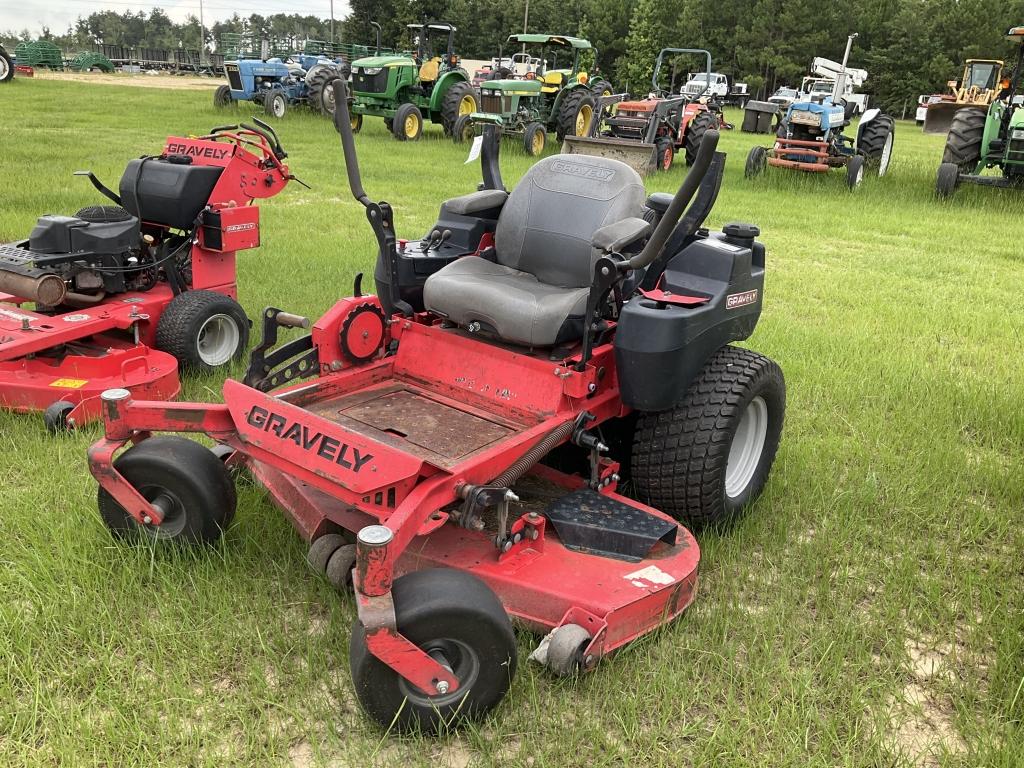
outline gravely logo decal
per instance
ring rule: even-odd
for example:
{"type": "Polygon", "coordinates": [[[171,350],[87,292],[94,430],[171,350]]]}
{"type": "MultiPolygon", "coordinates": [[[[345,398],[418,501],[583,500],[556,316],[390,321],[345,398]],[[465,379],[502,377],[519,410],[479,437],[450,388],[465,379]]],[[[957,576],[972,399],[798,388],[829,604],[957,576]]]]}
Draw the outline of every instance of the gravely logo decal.
{"type": "Polygon", "coordinates": [[[726,309],[734,309],[757,302],[758,290],[755,289],[741,293],[728,295],[726,299],[726,309]]]}
{"type": "Polygon", "coordinates": [[[311,432],[309,427],[258,406],[253,406],[246,418],[247,423],[265,432],[271,433],[284,440],[290,440],[297,446],[318,456],[357,473],[365,464],[373,459],[373,454],[362,454],[359,449],[318,432],[311,432]]]}
{"type": "Polygon", "coordinates": [[[199,146],[180,143],[174,144],[168,143],[166,150],[167,154],[181,155],[219,159],[226,157],[231,150],[228,148],[221,148],[206,146],[199,146]]]}

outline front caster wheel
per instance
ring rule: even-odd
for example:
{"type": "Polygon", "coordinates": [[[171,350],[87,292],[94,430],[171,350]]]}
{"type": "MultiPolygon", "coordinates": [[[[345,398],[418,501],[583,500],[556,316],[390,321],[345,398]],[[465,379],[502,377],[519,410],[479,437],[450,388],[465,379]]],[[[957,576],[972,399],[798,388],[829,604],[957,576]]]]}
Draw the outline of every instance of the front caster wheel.
{"type": "Polygon", "coordinates": [[[196,442],[176,436],[158,436],[144,440],[119,456],[113,463],[118,472],[154,506],[161,510],[164,519],[159,525],[138,523],[103,487],[99,489],[97,500],[101,517],[113,534],[118,537],[147,537],[152,539],[181,541],[187,543],[214,543],[229,525],[234,515],[236,504],[236,492],[228,470],[212,451],[196,442]]]}
{"type": "Polygon", "coordinates": [[[63,400],[59,400],[49,405],[45,410],[43,415],[44,425],[49,433],[55,435],[70,431],[74,428],[73,424],[68,422],[68,417],[71,412],[76,406],[72,403],[63,400]]]}
{"type": "Polygon", "coordinates": [[[632,456],[633,478],[639,500],[661,509],[694,530],[729,522],[758,497],[765,485],[781,439],[785,408],[785,385],[782,371],[775,362],[750,350],[725,345],[711,358],[675,409],[642,415],[637,419],[632,456]]]}
{"type": "Polygon", "coordinates": [[[406,732],[419,730],[430,733],[468,721],[480,719],[498,704],[507,692],[516,668],[516,644],[510,621],[496,595],[475,576],[457,570],[435,569],[410,573],[396,580],[392,590],[398,632],[453,671],[460,686],[454,692],[426,695],[369,652],[366,643],[366,631],[358,620],[354,623],[350,645],[350,665],[356,694],[364,710],[384,727],[406,732]]]}

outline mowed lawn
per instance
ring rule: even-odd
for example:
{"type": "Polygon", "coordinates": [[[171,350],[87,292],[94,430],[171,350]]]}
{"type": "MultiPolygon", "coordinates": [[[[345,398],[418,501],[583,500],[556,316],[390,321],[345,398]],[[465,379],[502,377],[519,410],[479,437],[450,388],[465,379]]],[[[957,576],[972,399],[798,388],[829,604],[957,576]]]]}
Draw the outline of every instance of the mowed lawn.
{"type": "MultiPolygon", "coordinates": [[[[504,703],[481,725],[438,739],[386,737],[358,708],[349,679],[347,647],[355,607],[307,569],[303,544],[257,486],[242,481],[236,523],[216,548],[185,553],[115,544],[99,520],[84,452],[102,432],[97,424],[58,440],[45,435],[40,416],[0,415],[0,765],[217,766],[289,765],[516,766],[1018,766],[1024,761],[1024,533],[1024,315],[1022,311],[1024,194],[968,187],[946,204],[933,198],[933,183],[943,141],[901,121],[890,175],[849,194],[839,172],[821,178],[778,172],[749,183],[741,171],[749,147],[768,138],[726,131],[727,176],[710,225],[745,219],[759,224],[769,252],[765,310],[749,345],[779,361],[788,381],[788,410],[782,446],[766,493],[730,531],[702,537],[701,585],[696,603],[679,621],[636,643],[580,679],[555,679],[526,659],[536,639],[519,633],[519,672],[504,703]]],[[[114,187],[128,158],[158,153],[168,133],[198,133],[235,118],[213,110],[211,93],[19,79],[0,89],[0,241],[25,237],[41,213],[69,213],[101,199],[73,170],[90,169],[114,187]]],[[[362,209],[348,194],[338,138],[327,121],[296,109],[277,124],[292,169],[312,190],[295,184],[262,206],[262,247],[240,255],[240,297],[252,317],[269,304],[316,317],[351,289],[356,272],[371,272],[376,249],[362,209]]],[[[399,236],[417,238],[431,226],[442,199],[475,189],[480,170],[434,126],[419,143],[398,143],[371,119],[357,140],[366,190],[395,205],[399,236]]],[[[502,162],[507,185],[515,182],[531,161],[509,140],[502,162]]],[[[218,399],[220,379],[189,380],[184,394],[191,399],[218,399]]],[[[647,180],[649,190],[674,190],[685,173],[682,165],[647,180]]]]}

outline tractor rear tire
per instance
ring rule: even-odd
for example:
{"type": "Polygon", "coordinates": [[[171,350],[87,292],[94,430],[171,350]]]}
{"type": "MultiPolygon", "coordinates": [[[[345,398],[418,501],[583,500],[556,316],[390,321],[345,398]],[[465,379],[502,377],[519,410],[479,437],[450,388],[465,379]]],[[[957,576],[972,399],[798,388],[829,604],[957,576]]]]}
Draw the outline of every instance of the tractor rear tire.
{"type": "Polygon", "coordinates": [[[602,78],[599,78],[590,82],[590,90],[594,93],[595,98],[599,99],[602,97],[612,95],[613,91],[612,85],[606,80],[602,78]]]}
{"type": "Polygon", "coordinates": [[[949,198],[955,191],[959,185],[960,169],[955,163],[943,162],[939,167],[936,179],[936,194],[941,199],[949,198]]]}
{"type": "Polygon", "coordinates": [[[333,116],[335,107],[333,89],[332,85],[334,80],[340,77],[338,70],[329,66],[322,66],[308,78],[307,101],[312,110],[326,116],[333,116]]]}
{"type": "Polygon", "coordinates": [[[460,115],[455,122],[451,133],[451,137],[454,143],[459,144],[472,140],[475,134],[475,130],[470,115],[460,115]]]}
{"type": "Polygon", "coordinates": [[[14,75],[14,67],[12,59],[6,51],[0,46],[0,83],[4,83],[10,81],[14,75]]]}
{"type": "Polygon", "coordinates": [[[595,119],[595,110],[596,100],[594,94],[587,88],[578,88],[565,96],[562,102],[559,112],[556,135],[559,143],[567,136],[586,136],[589,130],[591,120],[595,119]]]}
{"type": "Polygon", "coordinates": [[[985,112],[975,109],[961,109],[954,114],[946,141],[942,162],[956,164],[960,172],[973,173],[982,157],[982,145],[987,116],[985,112]]]}
{"type": "Polygon", "coordinates": [[[546,143],[547,130],[542,123],[535,122],[527,125],[524,132],[523,141],[524,150],[530,157],[537,157],[543,153],[546,143]]]}
{"type": "Polygon", "coordinates": [[[418,107],[411,103],[403,103],[398,108],[392,123],[392,133],[395,138],[401,141],[415,141],[421,137],[423,126],[423,117],[418,107]]]}
{"type": "Polygon", "coordinates": [[[717,129],[718,119],[714,113],[709,110],[697,113],[686,128],[684,148],[686,165],[691,166],[695,161],[704,134],[710,129],[717,129]]]}
{"type": "Polygon", "coordinates": [[[445,135],[451,136],[459,117],[478,111],[479,101],[476,91],[469,82],[462,81],[452,85],[444,95],[441,108],[442,122],[445,135]]]}
{"type": "Polygon", "coordinates": [[[461,683],[456,691],[428,696],[402,678],[390,667],[370,653],[366,641],[366,630],[357,618],[354,623],[350,639],[350,666],[356,695],[364,710],[381,725],[402,732],[418,731],[435,733],[467,720],[479,720],[498,704],[507,692],[516,669],[517,655],[515,638],[510,621],[499,599],[483,581],[468,573],[451,569],[431,569],[409,573],[395,580],[392,591],[397,630],[410,641],[448,665],[461,683]]]}
{"type": "Polygon", "coordinates": [[[219,109],[225,108],[233,104],[230,86],[226,85],[220,85],[214,92],[213,102],[215,107],[219,109]]]}
{"type": "Polygon", "coordinates": [[[278,119],[283,118],[287,110],[287,101],[283,93],[276,90],[272,90],[265,94],[263,98],[264,111],[267,115],[278,119]]]}
{"type": "Polygon", "coordinates": [[[197,442],[173,435],[148,437],[115,459],[114,465],[118,472],[151,503],[159,498],[166,514],[161,525],[141,525],[103,488],[99,488],[97,501],[101,517],[114,536],[123,538],[138,536],[189,543],[214,543],[230,524],[235,512],[237,501],[235,486],[226,467],[211,451],[197,442]]]}
{"type": "Polygon", "coordinates": [[[863,128],[857,149],[865,156],[868,164],[876,170],[879,177],[884,176],[890,164],[894,138],[895,121],[887,115],[881,114],[863,128]]]}
{"type": "Polygon", "coordinates": [[[173,355],[184,370],[211,372],[241,357],[248,347],[250,322],[241,306],[230,297],[213,291],[191,290],[180,294],[169,303],[158,321],[156,333],[156,348],[173,355]]]}
{"type": "Polygon", "coordinates": [[[753,146],[749,152],[746,160],[744,172],[745,178],[753,178],[763,173],[767,164],[767,151],[765,147],[761,146],[753,146]]]}
{"type": "Polygon", "coordinates": [[[632,476],[638,499],[662,510],[695,531],[729,522],[760,495],[765,485],[781,439],[785,410],[785,381],[778,364],[753,351],[727,345],[713,355],[676,408],[661,412],[640,414],[636,424],[631,461],[632,476]]]}

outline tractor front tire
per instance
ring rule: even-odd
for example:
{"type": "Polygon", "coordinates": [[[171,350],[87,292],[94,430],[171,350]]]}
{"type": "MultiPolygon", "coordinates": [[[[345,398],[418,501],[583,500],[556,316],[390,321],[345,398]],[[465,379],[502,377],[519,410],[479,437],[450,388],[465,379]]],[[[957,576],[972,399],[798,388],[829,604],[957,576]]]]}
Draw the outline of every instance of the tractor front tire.
{"type": "Polygon", "coordinates": [[[148,438],[121,454],[114,462],[115,469],[146,499],[160,508],[164,515],[163,523],[156,525],[139,523],[102,486],[98,492],[97,502],[102,519],[114,536],[122,538],[137,537],[207,544],[215,542],[228,527],[234,515],[237,501],[235,488],[227,468],[210,450],[198,443],[178,436],[165,435],[148,438]]]}
{"type": "Polygon", "coordinates": [[[895,121],[887,115],[881,114],[865,126],[861,134],[857,149],[866,157],[868,163],[876,170],[879,177],[886,175],[890,163],[894,141],[895,121]]]}
{"type": "Polygon", "coordinates": [[[415,141],[421,137],[423,126],[423,117],[418,107],[410,102],[399,105],[392,122],[392,133],[395,138],[401,141],[415,141]]]}
{"type": "Polygon", "coordinates": [[[459,115],[455,122],[451,133],[451,137],[454,143],[459,144],[472,140],[475,134],[475,130],[470,115],[459,115]]]}
{"type": "Polygon", "coordinates": [[[479,102],[475,89],[469,82],[462,81],[452,85],[445,94],[443,98],[441,111],[443,128],[446,135],[452,135],[457,121],[461,116],[467,116],[478,110],[479,102]]]}
{"type": "Polygon", "coordinates": [[[659,170],[666,171],[670,170],[674,161],[675,153],[675,148],[671,138],[666,137],[658,140],[655,145],[656,163],[659,170]]]}
{"type": "Polygon", "coordinates": [[[546,143],[547,130],[542,123],[535,122],[527,125],[524,131],[523,142],[524,150],[530,157],[537,157],[543,153],[546,143]]]}
{"type": "Polygon", "coordinates": [[[228,107],[233,103],[230,86],[226,85],[221,85],[214,91],[213,103],[216,108],[221,109],[228,107]]]}
{"type": "Polygon", "coordinates": [[[709,110],[697,113],[692,119],[686,129],[684,148],[686,165],[691,166],[695,161],[704,134],[710,129],[716,129],[718,125],[718,120],[715,114],[709,110]]]}
{"type": "Polygon", "coordinates": [[[202,372],[213,371],[241,357],[248,347],[250,322],[241,306],[228,296],[213,291],[191,290],[180,294],[169,303],[158,321],[155,347],[174,356],[183,369],[202,372]]]}
{"type": "Polygon", "coordinates": [[[264,111],[267,115],[278,119],[283,118],[287,110],[287,101],[283,93],[279,91],[273,90],[264,95],[263,101],[264,111]]]}
{"type": "Polygon", "coordinates": [[[858,189],[862,182],[864,177],[864,173],[865,159],[863,155],[858,154],[851,157],[846,166],[846,181],[848,188],[852,191],[858,189]]]}
{"type": "Polygon", "coordinates": [[[936,194],[941,199],[945,199],[951,197],[959,185],[960,169],[955,163],[947,162],[943,162],[939,167],[936,179],[936,194]]]}
{"type": "Polygon", "coordinates": [[[974,171],[981,159],[983,138],[988,114],[977,109],[961,109],[954,114],[947,137],[942,162],[956,164],[960,172],[969,173],[974,171]]]}
{"type": "Polygon", "coordinates": [[[397,630],[410,641],[451,669],[459,682],[458,689],[449,693],[425,694],[372,654],[367,647],[365,627],[356,618],[350,640],[350,666],[356,695],[365,711],[385,728],[393,727],[400,732],[419,731],[432,734],[467,720],[479,720],[498,704],[507,692],[516,669],[517,655],[515,639],[510,621],[500,601],[486,584],[472,574],[452,569],[431,569],[409,573],[395,580],[392,591],[397,630]]]}
{"type": "Polygon", "coordinates": [[[761,146],[753,146],[749,152],[746,160],[744,172],[745,178],[753,178],[763,173],[767,164],[767,151],[765,147],[761,146]]]}
{"type": "Polygon", "coordinates": [[[667,411],[640,414],[636,424],[631,461],[632,476],[639,500],[661,509],[695,531],[729,522],[760,495],[765,485],[781,439],[785,410],[785,381],[779,365],[756,352],[726,345],[709,360],[698,378],[693,381],[679,405],[667,411]]]}
{"type": "Polygon", "coordinates": [[[567,136],[586,136],[589,130],[590,123],[595,117],[595,110],[596,100],[594,94],[587,88],[578,88],[565,96],[560,107],[556,135],[559,143],[567,136]]]}

